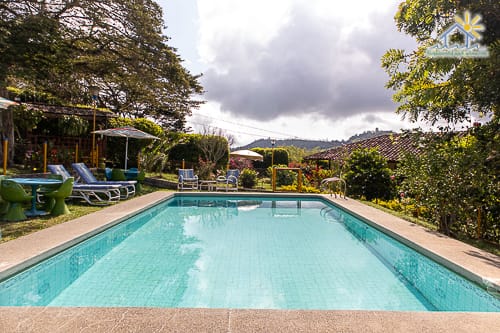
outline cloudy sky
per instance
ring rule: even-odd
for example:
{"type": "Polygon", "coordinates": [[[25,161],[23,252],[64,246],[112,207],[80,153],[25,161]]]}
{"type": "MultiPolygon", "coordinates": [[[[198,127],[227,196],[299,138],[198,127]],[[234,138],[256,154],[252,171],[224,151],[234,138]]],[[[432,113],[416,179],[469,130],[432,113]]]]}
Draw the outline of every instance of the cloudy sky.
{"type": "Polygon", "coordinates": [[[170,45],[176,47],[187,68],[194,74],[203,73],[201,82],[206,91],[203,97],[207,102],[189,118],[189,124],[197,133],[208,127],[223,130],[236,138],[236,145],[242,145],[261,138],[292,138],[325,140],[344,139],[367,130],[398,130],[415,126],[404,121],[394,113],[396,106],[391,100],[391,92],[384,88],[387,76],[380,66],[380,58],[388,48],[414,49],[414,41],[396,30],[394,18],[399,0],[351,0],[347,1],[309,0],[161,0],[166,26],[165,34],[171,38],[170,45]]]}

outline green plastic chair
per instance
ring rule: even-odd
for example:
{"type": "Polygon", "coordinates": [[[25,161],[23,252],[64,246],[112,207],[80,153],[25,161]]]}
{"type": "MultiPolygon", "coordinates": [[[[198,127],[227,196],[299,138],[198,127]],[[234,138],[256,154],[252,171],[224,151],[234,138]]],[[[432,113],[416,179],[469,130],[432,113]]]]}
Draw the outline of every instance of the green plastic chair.
{"type": "Polygon", "coordinates": [[[45,194],[45,196],[53,200],[54,204],[51,210],[51,215],[56,216],[65,214],[69,214],[70,212],[64,200],[71,195],[73,189],[74,179],[73,177],[69,177],[62,183],[58,189],[51,192],[45,194]]]}
{"type": "MultiPolygon", "coordinates": [[[[4,215],[7,212],[8,208],[8,202],[7,202],[3,200],[1,194],[0,197],[0,216],[4,215]]],[[[4,175],[0,175],[0,186],[3,179],[6,178],[4,175]]]]}
{"type": "Polygon", "coordinates": [[[111,180],[114,181],[125,181],[127,180],[125,175],[123,171],[124,170],[118,169],[112,169],[111,172],[111,180]]]}
{"type": "Polygon", "coordinates": [[[9,203],[8,209],[3,219],[7,221],[17,221],[26,220],[27,218],[22,207],[22,203],[32,201],[32,196],[26,193],[22,186],[14,181],[13,180],[3,179],[0,185],[0,193],[3,199],[9,203]]]}
{"type": "MultiPolygon", "coordinates": [[[[60,184],[53,184],[49,185],[44,185],[40,186],[37,192],[37,196],[38,202],[45,202],[43,210],[47,211],[51,211],[55,204],[55,199],[46,196],[46,194],[56,190],[62,185],[60,184]]],[[[63,181],[63,177],[61,175],[57,174],[49,174],[47,179],[54,179],[63,181]]]]}
{"type": "Polygon", "coordinates": [[[136,189],[136,190],[138,193],[141,192],[142,188],[142,183],[145,179],[145,173],[142,169],[138,174],[136,180],[137,180],[136,189]]]}

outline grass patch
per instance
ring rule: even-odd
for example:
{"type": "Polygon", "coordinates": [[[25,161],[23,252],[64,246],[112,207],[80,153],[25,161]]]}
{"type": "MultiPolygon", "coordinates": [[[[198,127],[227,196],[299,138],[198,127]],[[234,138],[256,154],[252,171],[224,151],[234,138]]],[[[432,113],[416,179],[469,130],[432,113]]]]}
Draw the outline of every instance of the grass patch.
{"type": "MultiPolygon", "coordinates": [[[[428,229],[432,230],[437,231],[437,226],[427,221],[406,214],[402,212],[395,211],[381,206],[369,201],[359,200],[363,203],[383,211],[400,218],[415,224],[420,225],[428,229]]],[[[463,235],[458,235],[457,239],[463,242],[478,248],[496,255],[500,256],[500,245],[496,244],[483,240],[473,239],[466,237],[463,235]]]]}
{"type": "Polygon", "coordinates": [[[58,224],[66,222],[97,211],[101,209],[101,207],[93,206],[87,206],[77,203],[73,204],[68,202],[68,207],[71,213],[54,217],[47,215],[29,219],[24,221],[14,222],[0,222],[0,226],[1,234],[0,243],[5,242],[58,224]]]}
{"type": "MultiPolygon", "coordinates": [[[[62,215],[55,217],[48,215],[28,219],[28,220],[16,222],[10,222],[0,221],[0,231],[1,235],[0,239],[0,243],[9,241],[28,234],[65,222],[87,215],[100,210],[108,206],[92,206],[80,201],[69,201],[67,204],[71,214],[62,215]]],[[[143,184],[141,193],[138,195],[142,195],[154,192],[159,190],[158,188],[143,184]]],[[[119,201],[122,203],[125,201],[119,201]]]]}

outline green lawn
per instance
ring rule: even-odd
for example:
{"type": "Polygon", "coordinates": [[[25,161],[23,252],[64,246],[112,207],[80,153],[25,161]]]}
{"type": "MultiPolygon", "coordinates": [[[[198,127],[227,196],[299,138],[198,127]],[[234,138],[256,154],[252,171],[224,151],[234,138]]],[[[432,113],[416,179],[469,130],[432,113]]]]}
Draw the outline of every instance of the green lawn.
{"type": "MultiPolygon", "coordinates": [[[[95,212],[103,208],[102,206],[91,206],[83,202],[77,201],[68,201],[68,207],[71,213],[69,214],[53,217],[49,215],[32,218],[25,221],[13,222],[0,221],[0,232],[1,234],[0,243],[8,241],[37,231],[46,228],[75,219],[82,216],[95,212]]],[[[159,190],[160,189],[143,184],[140,195],[142,195],[159,190]]]]}
{"type": "MultiPolygon", "coordinates": [[[[368,201],[364,201],[360,201],[365,204],[376,208],[413,223],[424,226],[426,228],[432,230],[437,230],[437,226],[426,221],[404,213],[402,212],[397,212],[368,201]]],[[[494,254],[500,256],[500,245],[492,243],[484,240],[472,239],[458,235],[458,240],[473,246],[494,254]]]]}

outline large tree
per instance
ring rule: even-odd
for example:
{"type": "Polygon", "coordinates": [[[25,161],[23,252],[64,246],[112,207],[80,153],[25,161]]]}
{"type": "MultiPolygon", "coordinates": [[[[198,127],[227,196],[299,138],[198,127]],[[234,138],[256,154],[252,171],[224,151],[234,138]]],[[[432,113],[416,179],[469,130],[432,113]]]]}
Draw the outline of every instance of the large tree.
{"type": "Polygon", "coordinates": [[[426,120],[433,124],[443,120],[449,124],[457,123],[469,119],[472,111],[476,111],[488,118],[498,116],[500,101],[500,2],[489,0],[408,0],[401,3],[395,18],[398,29],[415,38],[418,44],[417,50],[403,50],[391,49],[383,56],[382,65],[390,77],[386,87],[395,90],[394,99],[399,105],[397,112],[413,120],[426,120]],[[425,55],[425,50],[438,42],[437,37],[454,22],[455,15],[462,16],[467,9],[473,14],[481,14],[483,19],[479,22],[487,28],[481,34],[483,38],[479,42],[489,49],[489,58],[430,58],[425,55]]]}
{"type": "MultiPolygon", "coordinates": [[[[452,129],[454,124],[469,120],[474,111],[483,114],[486,124],[477,128],[469,128],[466,132],[424,136],[419,143],[421,153],[418,157],[410,156],[400,165],[400,171],[404,177],[403,186],[417,203],[430,211],[432,222],[436,223],[441,231],[448,234],[463,232],[471,234],[471,226],[476,230],[477,236],[499,241],[498,215],[500,211],[498,180],[500,176],[499,159],[500,144],[499,125],[500,89],[500,2],[491,0],[407,0],[401,3],[395,18],[398,28],[416,39],[418,48],[408,51],[391,49],[383,56],[382,65],[390,76],[387,86],[395,91],[393,98],[399,105],[397,112],[414,120],[423,120],[433,124],[439,122],[444,130],[452,129]],[[466,18],[468,23],[485,25],[485,31],[477,31],[482,37],[479,44],[488,48],[489,56],[484,58],[463,57],[447,58],[434,58],[426,55],[426,50],[439,42],[439,36],[455,22],[455,16],[466,18]]],[[[463,43],[458,35],[451,35],[458,42],[463,43]]],[[[464,31],[472,27],[464,24],[464,31]]]]}
{"type": "Polygon", "coordinates": [[[99,86],[99,104],[110,108],[121,116],[139,117],[150,116],[168,129],[185,130],[185,117],[201,103],[195,97],[203,92],[198,80],[199,76],[190,74],[182,65],[176,49],[168,46],[168,38],[162,34],[163,24],[161,8],[152,0],[111,0],[107,1],[91,0],[48,0],[0,1],[0,82],[0,88],[10,85],[49,93],[57,97],[64,103],[91,103],[90,86],[99,86]]]}

